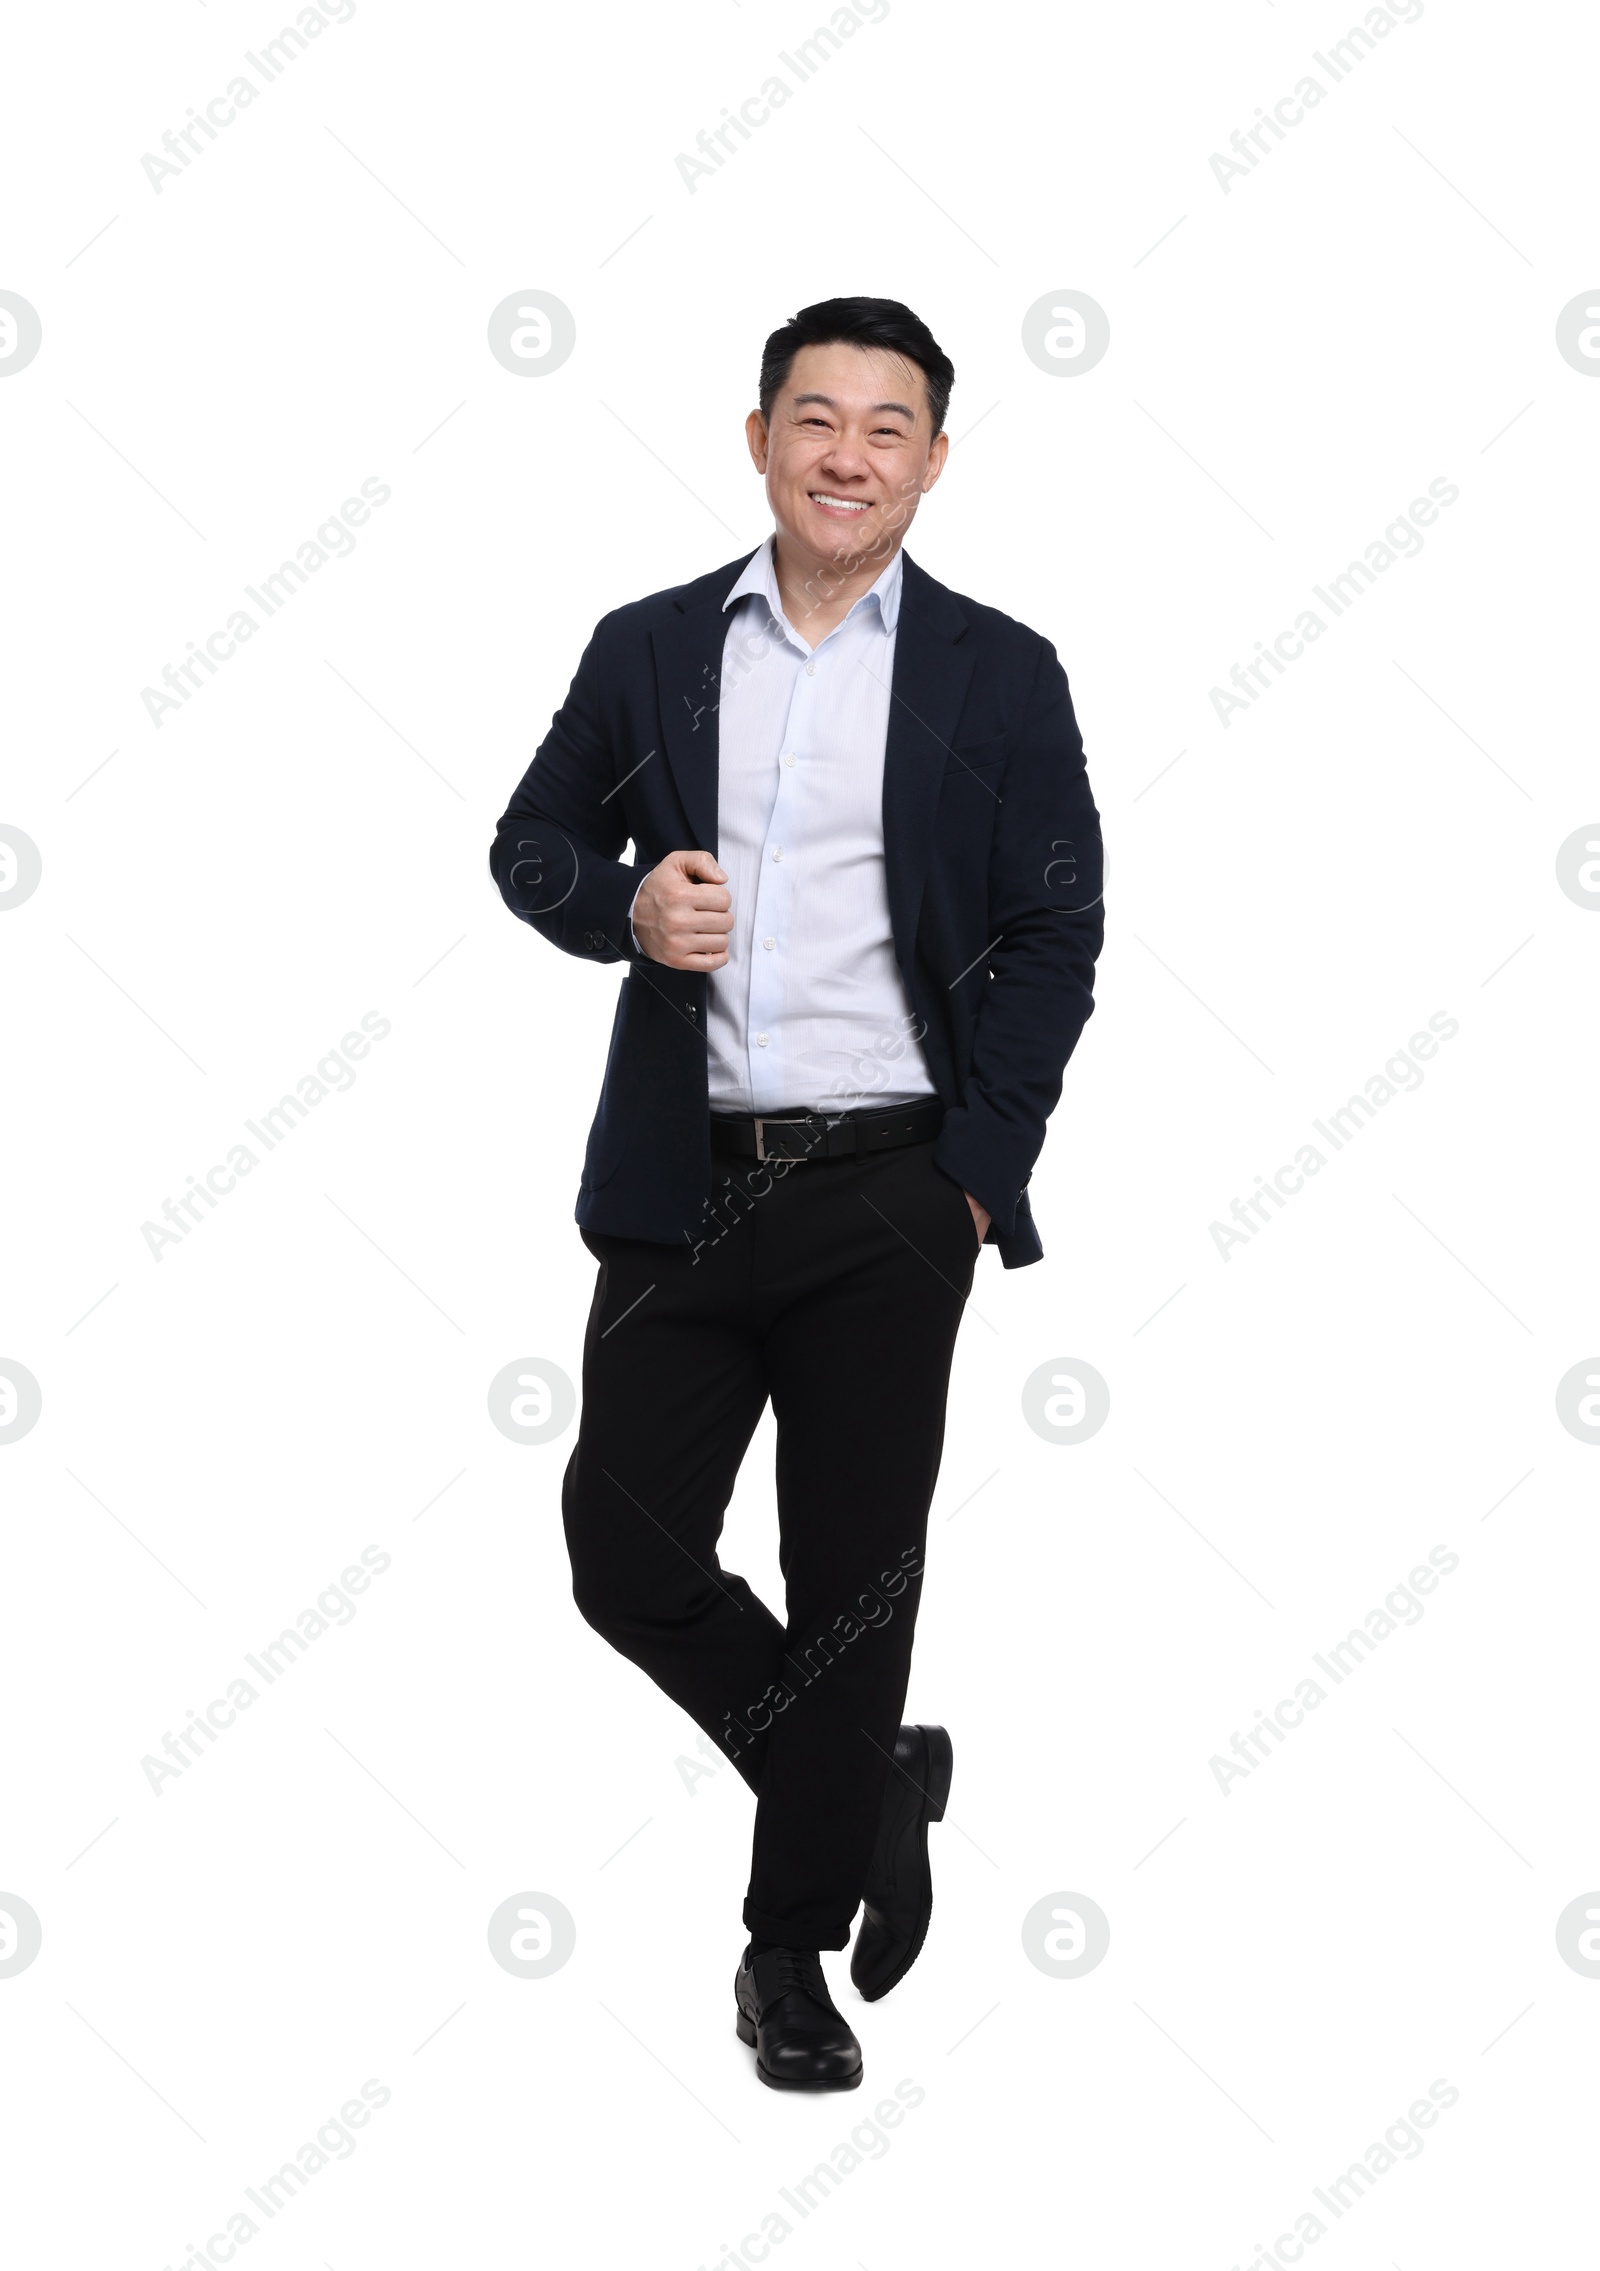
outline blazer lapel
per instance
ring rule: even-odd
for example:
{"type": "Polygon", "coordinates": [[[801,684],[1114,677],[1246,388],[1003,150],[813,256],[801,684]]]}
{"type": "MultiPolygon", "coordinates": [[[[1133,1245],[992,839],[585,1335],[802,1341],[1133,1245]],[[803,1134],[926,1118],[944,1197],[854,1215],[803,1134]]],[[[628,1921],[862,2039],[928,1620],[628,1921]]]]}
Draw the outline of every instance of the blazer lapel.
{"type": "Polygon", "coordinates": [[[690,846],[716,854],[718,847],[718,724],[723,649],[729,620],[722,605],[749,556],[691,585],[678,615],[652,633],[660,714],[668,762],[689,824],[690,846]]]}
{"type": "Polygon", "coordinates": [[[950,591],[903,554],[903,579],[886,739],[882,806],[888,900],[897,961],[909,987],[923,887],[931,855],[935,811],[944,767],[974,665],[973,643],[965,639],[966,619],[950,591]]]}

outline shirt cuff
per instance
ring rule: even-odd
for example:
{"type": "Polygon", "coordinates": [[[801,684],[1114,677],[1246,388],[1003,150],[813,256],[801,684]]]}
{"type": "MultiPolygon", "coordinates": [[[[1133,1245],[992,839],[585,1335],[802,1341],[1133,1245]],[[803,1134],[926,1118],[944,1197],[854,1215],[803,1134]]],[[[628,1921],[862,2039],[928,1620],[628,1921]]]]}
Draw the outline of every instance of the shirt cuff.
{"type": "Polygon", "coordinates": [[[643,949],[633,928],[632,919],[633,906],[636,905],[639,893],[643,888],[642,881],[629,904],[628,917],[630,933],[635,950],[639,955],[643,956],[643,949]]]}

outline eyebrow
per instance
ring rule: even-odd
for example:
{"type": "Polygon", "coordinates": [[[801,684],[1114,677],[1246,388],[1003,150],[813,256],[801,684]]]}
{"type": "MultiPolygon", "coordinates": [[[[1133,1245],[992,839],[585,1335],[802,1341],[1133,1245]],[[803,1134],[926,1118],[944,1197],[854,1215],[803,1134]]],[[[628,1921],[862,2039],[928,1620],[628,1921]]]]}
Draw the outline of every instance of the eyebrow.
{"type": "MultiPolygon", "coordinates": [[[[793,398],[794,406],[820,404],[832,409],[840,408],[835,399],[819,392],[812,392],[797,395],[793,398]]],[[[916,413],[910,406],[899,402],[881,402],[870,407],[869,415],[885,412],[896,412],[915,422],[916,413]]]]}

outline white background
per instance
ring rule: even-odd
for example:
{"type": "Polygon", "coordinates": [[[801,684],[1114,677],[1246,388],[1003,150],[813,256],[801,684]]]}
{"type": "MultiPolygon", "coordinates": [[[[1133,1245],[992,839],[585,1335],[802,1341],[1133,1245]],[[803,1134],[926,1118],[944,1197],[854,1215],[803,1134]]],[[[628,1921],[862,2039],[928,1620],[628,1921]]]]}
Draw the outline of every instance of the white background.
{"type": "MultiPolygon", "coordinates": [[[[140,164],[290,19],[246,0],[28,13],[10,31],[1,284],[39,311],[42,351],[2,387],[8,704],[0,819],[38,844],[43,882],[1,925],[9,1165],[0,1351],[41,1383],[40,1422],[4,1449],[4,1890],[42,1919],[38,1960],[1,1984],[0,2122],[19,2260],[160,2270],[212,2233],[371,2076],[391,2101],[243,2250],[282,2271],[482,2262],[713,2265],[905,2077],[926,2095],[772,2254],[815,2267],[1026,2261],[1242,2267],[1441,2077],[1460,2098],[1308,2254],[1406,2271],[1553,2258],[1589,2213],[1599,1986],[1560,1958],[1554,1920],[1599,1880],[1594,1781],[1595,1451],[1558,1422],[1555,1383],[1596,1351],[1592,1012],[1600,920],[1557,888],[1557,848],[1594,819],[1595,382],[1556,353],[1557,313],[1596,284],[1592,17],[1429,0],[1225,193],[1209,163],[1363,14],[1310,0],[1032,14],[895,0],[691,193],[674,163],[827,15],[769,0],[548,13],[361,2],[157,192],[140,164]],[[519,1446],[489,1424],[489,1379],[524,1357],[577,1371],[593,1269],[570,1217],[619,974],[565,959],[504,911],[485,867],[491,830],[604,610],[747,553],[769,526],[741,434],[765,334],[807,300],[860,290],[909,300],[956,362],[953,457],[908,547],[927,570],[1050,636],[1069,670],[1112,865],[1099,993],[1031,1188],[1046,1259],[1008,1274],[985,1252],[958,1350],[909,1710],[952,1727],[958,1762],[927,1952],[891,2001],[865,2008],[827,1960],[868,2062],[854,2097],[785,2097],[759,2087],[730,2010],[752,1807],[731,1768],[687,1785],[694,1729],[576,1617],[557,1504],[570,1441],[519,1446]],[[358,1606],[158,1797],[140,1765],[370,1545],[392,1558],[358,1606]],[[1460,499],[1247,713],[1222,726],[1209,696],[1441,475],[1460,499]],[[140,1230],[372,1010],[393,1030],[306,1122],[157,1262],[140,1230]],[[393,494],[336,559],[157,728],[140,697],[372,476],[393,494]],[[1460,1566],[1266,1762],[1222,1791],[1210,1762],[1440,1545],[1460,1566]],[[1440,1010],[1460,1031],[1313,1182],[1224,1260],[1209,1230],[1440,1010]],[[514,1979],[488,1953],[490,1911],[531,1889],[571,1910],[577,1952],[548,1979],[514,1979]],[[573,310],[578,346],[559,372],[513,376],[486,349],[489,311],[530,288],[573,310]],[[1092,1442],[1042,1442],[1021,1416],[1021,1382],[1051,1359],[1092,1363],[1112,1401],[1092,1442]],[[1066,287],[1105,307],[1111,351],[1092,373],[1043,372],[1022,351],[1024,311],[1066,287]],[[1027,1960],[1021,1919],[1045,1895],[1079,1892],[1107,1913],[1110,1953],[1076,1981],[1027,1960]]],[[[741,1477],[724,1556],[776,1595],[768,1430],[741,1477]]]]}

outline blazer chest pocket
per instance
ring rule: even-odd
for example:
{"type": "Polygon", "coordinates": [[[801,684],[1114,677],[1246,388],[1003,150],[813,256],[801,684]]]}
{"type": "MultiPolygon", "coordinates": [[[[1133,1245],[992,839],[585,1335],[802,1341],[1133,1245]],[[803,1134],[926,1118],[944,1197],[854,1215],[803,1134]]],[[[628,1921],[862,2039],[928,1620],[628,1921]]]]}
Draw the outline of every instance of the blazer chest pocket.
{"type": "Polygon", "coordinates": [[[946,776],[960,777],[965,774],[986,775],[1002,763],[1006,753],[1008,736],[1002,733],[979,742],[952,750],[943,769],[946,776]]]}

